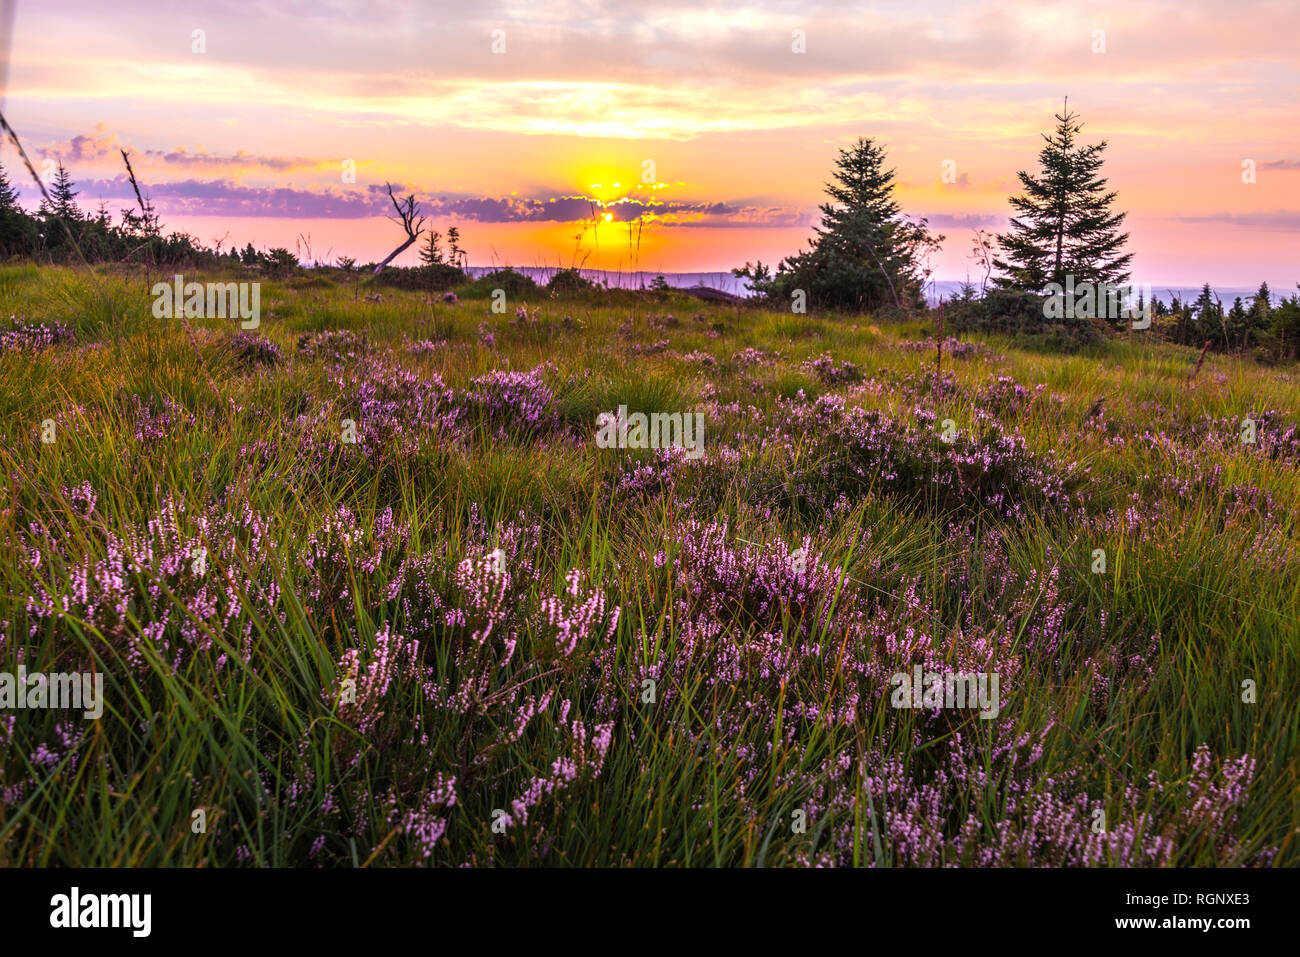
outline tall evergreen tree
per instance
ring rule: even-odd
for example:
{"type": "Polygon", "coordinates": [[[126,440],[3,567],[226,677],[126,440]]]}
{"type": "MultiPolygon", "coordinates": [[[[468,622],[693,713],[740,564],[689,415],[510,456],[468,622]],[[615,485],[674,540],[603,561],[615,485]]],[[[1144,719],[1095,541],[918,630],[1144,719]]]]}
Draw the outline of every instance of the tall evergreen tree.
{"type": "Polygon", "coordinates": [[[57,167],[55,179],[48,189],[50,201],[42,200],[41,209],[42,214],[73,222],[81,218],[81,212],[75,201],[78,191],[73,188],[74,184],[66,167],[60,162],[57,167]]]}
{"type": "Polygon", "coordinates": [[[465,254],[459,245],[459,231],[457,227],[453,226],[449,228],[447,236],[450,248],[449,253],[449,261],[452,266],[462,267],[465,254]]]}
{"type": "Polygon", "coordinates": [[[1226,348],[1229,344],[1225,324],[1225,312],[1208,282],[1203,287],[1198,297],[1192,305],[1195,323],[1198,330],[1197,337],[1202,340],[1208,339],[1215,345],[1226,348]]]}
{"type": "Polygon", "coordinates": [[[19,209],[17,192],[9,181],[7,174],[2,165],[0,165],[0,212],[8,213],[19,209]]]}
{"type": "Polygon", "coordinates": [[[444,260],[443,252],[440,246],[441,234],[435,230],[430,230],[425,247],[419,252],[420,260],[426,265],[433,265],[442,264],[444,260]]]}
{"type": "Polygon", "coordinates": [[[1203,287],[1193,307],[1199,321],[1211,322],[1216,318],[1217,305],[1214,293],[1208,281],[1203,287]]]}
{"type": "Polygon", "coordinates": [[[1240,297],[1236,297],[1232,305],[1223,316],[1223,323],[1226,328],[1226,336],[1229,346],[1239,344],[1244,347],[1248,341],[1250,332],[1249,323],[1250,317],[1240,297]]]}
{"type": "Polygon", "coordinates": [[[0,255],[15,255],[30,252],[35,235],[35,225],[32,219],[19,204],[17,192],[9,181],[3,166],[0,166],[0,255]]]}
{"type": "Polygon", "coordinates": [[[1009,200],[1017,214],[1012,218],[1010,231],[997,237],[1002,254],[994,263],[1005,274],[997,281],[1003,286],[1037,293],[1052,282],[1064,286],[1069,275],[1076,285],[1086,282],[1119,284],[1127,281],[1132,254],[1122,252],[1129,236],[1119,231],[1127,213],[1111,211],[1117,193],[1106,189],[1107,180],[1099,175],[1107,141],[1085,146],[1077,142],[1082,126],[1076,114],[1068,110],[1068,97],[1062,114],[1056,114],[1057,126],[1053,135],[1044,134],[1045,145],[1039,155],[1041,171],[1038,177],[1024,170],[1017,173],[1025,192],[1009,200]]]}
{"type": "Polygon", "coordinates": [[[1270,290],[1266,281],[1260,284],[1260,286],[1252,301],[1252,311],[1266,320],[1272,307],[1271,301],[1272,295],[1270,290]]]}
{"type": "Polygon", "coordinates": [[[868,311],[882,307],[914,307],[924,304],[921,287],[927,273],[922,260],[926,252],[937,247],[944,237],[931,237],[923,219],[915,223],[904,220],[894,195],[894,171],[883,168],[886,157],[884,149],[869,138],[861,138],[851,147],[840,151],[833,174],[833,181],[825,186],[829,201],[821,205],[822,221],[808,249],[784,260],[770,279],[762,265],[732,271],[750,280],[756,290],[774,298],[789,299],[797,289],[802,289],[813,303],[826,307],[868,311]]]}

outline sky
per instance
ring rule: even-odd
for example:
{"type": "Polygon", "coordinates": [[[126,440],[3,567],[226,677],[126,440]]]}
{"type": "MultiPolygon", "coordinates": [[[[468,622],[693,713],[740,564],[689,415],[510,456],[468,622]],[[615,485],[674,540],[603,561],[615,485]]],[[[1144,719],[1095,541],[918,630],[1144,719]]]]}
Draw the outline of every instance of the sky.
{"type": "MultiPolygon", "coordinates": [[[[1107,141],[1105,173],[1127,217],[1134,282],[1291,286],[1300,276],[1300,8],[1296,0],[1081,0],[915,0],[861,3],[558,0],[554,2],[293,2],[16,0],[4,111],[43,174],[62,161],[75,179],[84,208],[119,210],[132,199],[119,151],[124,149],[168,229],[183,230],[205,243],[288,247],[305,259],[379,261],[403,240],[385,187],[416,196],[431,229],[458,228],[471,265],[571,266],[629,271],[724,271],[753,259],[772,263],[807,246],[837,153],[863,136],[885,145],[903,211],[947,237],[933,264],[935,279],[982,278],[970,254],[975,229],[1004,230],[1019,169],[1031,169],[1065,97],[1084,122],[1084,142],[1107,141]]],[[[7,142],[0,161],[29,206],[37,193],[7,142]]],[[[395,262],[416,264],[414,246],[395,262]]]]}

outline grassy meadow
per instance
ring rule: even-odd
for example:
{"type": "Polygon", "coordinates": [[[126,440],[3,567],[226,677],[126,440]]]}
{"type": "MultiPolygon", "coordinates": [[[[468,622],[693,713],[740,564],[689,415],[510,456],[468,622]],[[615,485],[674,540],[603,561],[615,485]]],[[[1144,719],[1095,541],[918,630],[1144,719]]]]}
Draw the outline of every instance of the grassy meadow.
{"type": "Polygon", "coordinates": [[[262,283],[260,326],[243,333],[235,319],[154,319],[149,286],[164,276],[53,267],[0,266],[0,671],[103,672],[105,709],[99,721],[65,709],[0,709],[0,865],[344,866],[1289,866],[1300,862],[1300,563],[1300,370],[1154,343],[1139,332],[1069,355],[998,337],[945,341],[937,373],[934,314],[904,323],[706,304],[678,294],[510,298],[505,314],[464,288],[458,302],[310,274],[262,283]],[[596,416],[617,410],[704,413],[704,454],[596,446],[596,416]],[[1000,709],[892,706],[892,675],[923,670],[997,674],[1000,709]]]}

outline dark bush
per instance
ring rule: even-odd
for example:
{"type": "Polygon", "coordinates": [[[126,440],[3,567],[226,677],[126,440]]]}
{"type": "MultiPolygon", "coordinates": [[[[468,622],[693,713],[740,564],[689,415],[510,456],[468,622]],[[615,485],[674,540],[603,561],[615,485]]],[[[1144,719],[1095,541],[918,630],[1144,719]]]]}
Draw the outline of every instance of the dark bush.
{"type": "Polygon", "coordinates": [[[466,290],[465,294],[469,296],[490,297],[495,289],[502,289],[508,298],[522,297],[531,295],[535,296],[540,293],[540,287],[530,278],[509,268],[505,268],[488,273],[473,281],[466,290]]]}
{"type": "Polygon", "coordinates": [[[466,275],[460,268],[443,263],[410,268],[400,267],[385,267],[378,276],[374,277],[373,284],[382,287],[411,291],[444,292],[467,281],[466,275]]]}
{"type": "Polygon", "coordinates": [[[552,296],[566,296],[589,292],[595,288],[595,284],[581,275],[580,271],[574,267],[560,270],[553,275],[545,287],[552,296]]]}
{"type": "Polygon", "coordinates": [[[334,288],[335,283],[325,275],[306,275],[296,277],[290,281],[290,286],[294,289],[298,290],[313,289],[323,289],[334,288]]]}
{"type": "Polygon", "coordinates": [[[268,275],[276,277],[286,277],[294,275],[299,266],[299,262],[293,253],[282,247],[277,247],[268,251],[264,258],[264,269],[268,275]]]}
{"type": "Polygon", "coordinates": [[[1106,333],[1096,321],[1083,318],[1050,319],[1045,317],[1044,297],[1032,293],[993,288],[982,298],[964,296],[947,303],[944,316],[946,329],[959,334],[977,332],[1032,337],[1039,346],[1066,351],[1073,351],[1083,346],[1101,341],[1106,333]]]}

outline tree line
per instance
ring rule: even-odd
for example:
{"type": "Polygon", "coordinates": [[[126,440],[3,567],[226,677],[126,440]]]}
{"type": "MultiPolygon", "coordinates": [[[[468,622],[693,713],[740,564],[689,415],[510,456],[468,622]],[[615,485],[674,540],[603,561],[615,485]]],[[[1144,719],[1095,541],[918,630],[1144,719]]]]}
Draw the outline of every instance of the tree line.
{"type": "MultiPolygon", "coordinates": [[[[971,256],[984,273],[979,291],[970,283],[949,305],[953,329],[1062,334],[1069,340],[1096,338],[1102,318],[1062,323],[1050,318],[1043,297],[1052,286],[1123,285],[1130,279],[1125,212],[1115,210],[1116,195],[1101,172],[1107,143],[1082,144],[1082,124],[1066,102],[1053,131],[1044,135],[1036,172],[1018,171],[1021,192],[1009,199],[1013,213],[1007,231],[996,236],[976,229],[971,256]]],[[[946,237],[932,233],[925,218],[906,218],[894,196],[895,171],[886,167],[886,150],[871,138],[861,138],[851,147],[840,150],[810,247],[782,260],[774,271],[760,261],[731,271],[747,281],[758,299],[787,309],[796,298],[815,308],[852,312],[913,313],[928,308],[923,288],[932,271],[930,261],[946,237]]],[[[70,173],[61,163],[35,214],[24,211],[4,169],[0,165],[0,257],[21,257],[50,262],[135,262],[149,266],[198,268],[236,265],[274,275],[290,275],[300,264],[287,248],[206,247],[185,232],[164,232],[153,204],[141,194],[125,151],[122,155],[139,203],[113,222],[103,201],[93,216],[82,211],[70,173]]],[[[1153,302],[1154,334],[1174,342],[1226,351],[1254,351],[1268,358],[1295,358],[1300,351],[1300,293],[1276,301],[1265,283],[1251,299],[1224,306],[1207,283],[1197,299],[1153,302]]],[[[337,263],[347,273],[372,270],[381,283],[405,288],[446,290],[467,281],[466,254],[455,226],[444,236],[430,229],[418,253],[422,265],[411,270],[386,266],[393,256],[416,242],[423,230],[414,197],[399,199],[389,190],[408,239],[383,263],[360,267],[348,256],[337,263]]],[[[1111,328],[1124,328],[1110,316],[1111,328]]]]}
{"type": "Polygon", "coordinates": [[[30,215],[18,202],[17,193],[4,168],[0,165],[0,256],[29,258],[51,262],[137,262],[163,266],[205,264],[215,265],[223,258],[247,264],[285,263],[286,249],[260,253],[249,247],[241,253],[233,248],[225,253],[204,247],[187,234],[179,232],[164,233],[152,203],[142,198],[140,209],[124,208],[119,221],[114,223],[103,201],[94,215],[87,215],[75,200],[79,194],[67,168],[60,162],[36,213],[30,215]]]}
{"type": "MultiPolygon", "coordinates": [[[[163,268],[200,268],[243,267],[274,276],[288,276],[302,265],[295,253],[281,246],[258,251],[251,242],[241,248],[216,240],[208,247],[183,231],[165,232],[153,203],[140,192],[128,159],[124,153],[131,184],[136,190],[138,208],[124,207],[115,223],[102,200],[95,215],[86,214],[77,202],[78,192],[67,168],[60,162],[35,214],[25,211],[3,165],[0,165],[0,259],[19,258],[61,264],[134,263],[163,268]]],[[[408,269],[373,263],[359,265],[353,257],[338,257],[337,267],[347,274],[377,273],[380,284],[403,288],[445,290],[468,280],[465,253],[458,228],[451,226],[445,237],[434,229],[419,250],[420,267],[408,269]]],[[[412,213],[419,211],[413,197],[400,201],[394,196],[395,207],[408,202],[412,213]]]]}
{"type": "MultiPolygon", "coordinates": [[[[994,235],[976,229],[970,256],[983,271],[983,282],[977,291],[970,282],[950,307],[955,328],[1016,332],[1054,331],[1072,338],[1095,338],[1108,319],[1087,317],[1065,324],[1052,320],[1043,304],[1049,292],[1070,286],[1118,287],[1129,283],[1132,253],[1125,251],[1130,235],[1122,229],[1127,214],[1115,208],[1117,195],[1101,172],[1107,142],[1084,144],[1079,137],[1083,126],[1066,101],[1052,132],[1044,134],[1036,171],[1019,170],[1020,193],[1010,198],[1012,213],[1007,231],[994,235]]],[[[871,138],[861,138],[851,147],[840,150],[809,248],[783,259],[774,270],[760,261],[731,270],[748,281],[757,297],[786,309],[801,298],[814,307],[851,312],[912,312],[927,308],[923,287],[931,274],[930,259],[946,237],[932,234],[924,218],[907,219],[893,195],[895,171],[887,168],[885,150],[871,138]]],[[[1226,309],[1207,283],[1198,299],[1187,303],[1175,296],[1150,303],[1155,334],[1178,343],[1227,350],[1255,350],[1268,358],[1295,358],[1300,344],[1300,293],[1275,302],[1265,283],[1248,303],[1239,298],[1226,309]]],[[[1115,329],[1123,327],[1112,315],[1108,323],[1115,329]]]]}

